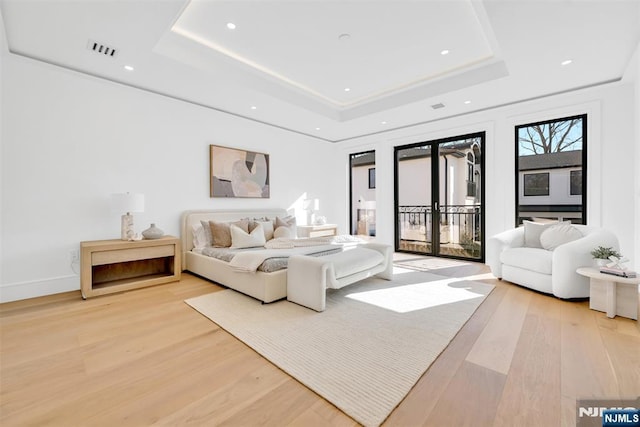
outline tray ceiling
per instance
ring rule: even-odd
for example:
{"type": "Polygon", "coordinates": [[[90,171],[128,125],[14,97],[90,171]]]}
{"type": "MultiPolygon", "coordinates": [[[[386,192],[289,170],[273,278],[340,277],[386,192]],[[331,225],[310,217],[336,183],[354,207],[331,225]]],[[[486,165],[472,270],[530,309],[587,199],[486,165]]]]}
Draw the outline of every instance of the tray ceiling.
{"type": "Polygon", "coordinates": [[[329,141],[339,141],[575,89],[620,80],[640,37],[640,1],[471,1],[467,0],[383,1],[148,1],[31,1],[3,0],[0,4],[10,52],[157,93],[329,141]]]}

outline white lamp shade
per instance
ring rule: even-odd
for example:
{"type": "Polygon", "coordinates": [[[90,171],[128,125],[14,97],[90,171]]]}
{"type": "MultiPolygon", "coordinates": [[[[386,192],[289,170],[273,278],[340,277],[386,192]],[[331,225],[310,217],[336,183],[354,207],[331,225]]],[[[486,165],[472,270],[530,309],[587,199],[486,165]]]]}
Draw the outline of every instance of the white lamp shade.
{"type": "Polygon", "coordinates": [[[111,194],[111,208],[114,213],[121,213],[140,212],[144,212],[144,194],[121,193],[111,194]]]}
{"type": "Polygon", "coordinates": [[[319,209],[319,199],[315,198],[317,199],[305,199],[303,205],[304,209],[308,211],[318,211],[319,209]]]}

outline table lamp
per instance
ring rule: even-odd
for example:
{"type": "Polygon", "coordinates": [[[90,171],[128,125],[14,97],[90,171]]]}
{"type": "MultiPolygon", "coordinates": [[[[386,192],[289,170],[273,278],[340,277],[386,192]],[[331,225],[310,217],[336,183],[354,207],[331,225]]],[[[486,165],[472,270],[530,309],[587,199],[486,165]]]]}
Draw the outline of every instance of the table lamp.
{"type": "Polygon", "coordinates": [[[134,194],[126,192],[128,193],[119,193],[111,195],[111,206],[114,213],[126,213],[121,216],[121,240],[133,240],[135,234],[133,226],[133,219],[132,212],[144,212],[144,194],[134,194]]]}
{"type": "Polygon", "coordinates": [[[303,204],[303,208],[307,211],[307,225],[315,224],[315,213],[319,211],[319,199],[315,198],[316,199],[305,199],[303,204]]]}

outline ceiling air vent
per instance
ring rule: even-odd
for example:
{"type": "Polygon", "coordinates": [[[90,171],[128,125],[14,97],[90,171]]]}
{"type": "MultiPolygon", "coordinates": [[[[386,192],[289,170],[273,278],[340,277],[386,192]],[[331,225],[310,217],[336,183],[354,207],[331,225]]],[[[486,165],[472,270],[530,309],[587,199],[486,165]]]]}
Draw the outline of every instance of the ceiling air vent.
{"type": "Polygon", "coordinates": [[[436,109],[444,108],[446,106],[442,103],[438,103],[430,106],[432,107],[431,108],[435,110],[436,109]]]}
{"type": "Polygon", "coordinates": [[[111,57],[115,57],[116,53],[116,49],[112,47],[107,46],[101,43],[91,40],[89,40],[87,47],[90,50],[96,53],[101,54],[105,56],[111,57]]]}

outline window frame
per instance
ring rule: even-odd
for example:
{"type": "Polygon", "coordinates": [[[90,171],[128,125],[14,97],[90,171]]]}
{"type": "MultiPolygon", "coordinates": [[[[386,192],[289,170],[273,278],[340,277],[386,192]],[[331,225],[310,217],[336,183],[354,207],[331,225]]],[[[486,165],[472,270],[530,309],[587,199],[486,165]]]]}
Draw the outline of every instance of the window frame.
{"type": "MultiPolygon", "coordinates": [[[[581,163],[582,177],[581,214],[580,224],[587,224],[587,220],[588,208],[587,199],[588,149],[588,114],[584,113],[563,117],[540,121],[525,123],[514,126],[515,162],[515,214],[514,223],[517,228],[521,224],[520,220],[520,183],[519,154],[519,129],[539,125],[543,125],[575,119],[581,119],[582,143],[581,163]]],[[[551,182],[550,184],[550,192],[551,190],[551,182]]]]}

